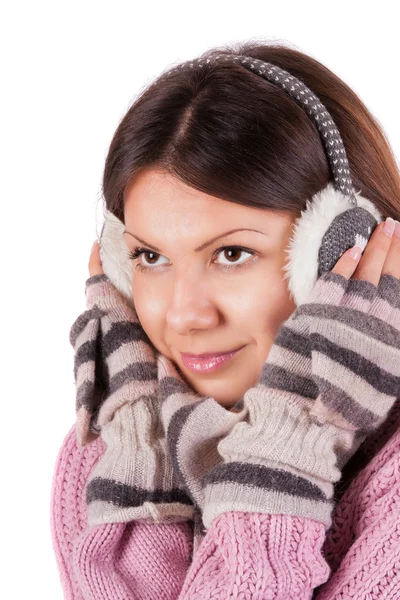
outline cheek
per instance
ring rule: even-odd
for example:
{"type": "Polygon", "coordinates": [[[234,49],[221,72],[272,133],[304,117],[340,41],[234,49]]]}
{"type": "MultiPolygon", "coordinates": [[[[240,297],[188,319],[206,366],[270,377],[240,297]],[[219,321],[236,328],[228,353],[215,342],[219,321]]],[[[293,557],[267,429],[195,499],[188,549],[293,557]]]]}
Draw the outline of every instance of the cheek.
{"type": "Polygon", "coordinates": [[[139,320],[144,330],[153,342],[159,334],[159,322],[164,310],[163,304],[159,299],[161,294],[151,293],[143,284],[133,285],[132,288],[132,294],[135,307],[139,320]]]}
{"type": "Polygon", "coordinates": [[[264,277],[259,277],[256,285],[252,289],[248,288],[242,300],[243,322],[253,329],[254,335],[270,341],[274,339],[281,324],[288,319],[291,313],[295,310],[296,306],[294,302],[290,297],[290,293],[287,286],[287,280],[283,280],[281,275],[277,273],[273,273],[264,277]]]}

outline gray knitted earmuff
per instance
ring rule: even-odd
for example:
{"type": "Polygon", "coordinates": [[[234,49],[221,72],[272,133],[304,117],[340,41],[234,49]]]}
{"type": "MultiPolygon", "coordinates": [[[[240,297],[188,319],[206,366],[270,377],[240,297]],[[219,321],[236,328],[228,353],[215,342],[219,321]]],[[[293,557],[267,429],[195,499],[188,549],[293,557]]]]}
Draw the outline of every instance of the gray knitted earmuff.
{"type": "MultiPolygon", "coordinates": [[[[213,64],[230,61],[238,62],[248,70],[257,74],[278,86],[289,94],[307,113],[317,126],[327,157],[334,181],[307,201],[307,208],[295,222],[294,231],[287,250],[288,258],[284,268],[288,282],[288,287],[297,306],[305,302],[315,283],[323,272],[331,270],[345,251],[356,244],[364,249],[374,229],[383,218],[376,206],[369,200],[354,192],[347,156],[341,136],[331,116],[319,98],[301,81],[285,70],[261,60],[245,56],[230,54],[221,54],[211,58],[200,58],[184,62],[168,71],[167,77],[187,66],[197,68],[209,63],[213,64]]],[[[122,234],[124,226],[118,219],[106,211],[100,243],[106,249],[101,254],[104,271],[133,307],[131,293],[131,268],[122,234]],[[122,243],[115,243],[120,236],[122,243]]]]}

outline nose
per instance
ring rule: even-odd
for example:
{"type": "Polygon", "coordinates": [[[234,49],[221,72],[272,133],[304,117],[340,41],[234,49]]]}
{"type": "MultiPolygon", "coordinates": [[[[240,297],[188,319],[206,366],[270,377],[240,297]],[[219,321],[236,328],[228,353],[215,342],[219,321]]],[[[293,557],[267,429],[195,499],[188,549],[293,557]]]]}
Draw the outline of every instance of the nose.
{"type": "Polygon", "coordinates": [[[218,309],[209,282],[196,269],[189,268],[176,274],[172,286],[171,295],[166,315],[166,319],[169,329],[180,335],[188,335],[193,329],[211,329],[217,326],[220,318],[218,309]]]}

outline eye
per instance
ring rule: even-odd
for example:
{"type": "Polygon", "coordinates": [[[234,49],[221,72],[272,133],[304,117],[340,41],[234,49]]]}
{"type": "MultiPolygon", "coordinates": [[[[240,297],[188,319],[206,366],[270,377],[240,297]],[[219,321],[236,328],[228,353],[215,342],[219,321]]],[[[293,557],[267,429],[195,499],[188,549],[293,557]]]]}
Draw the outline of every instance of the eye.
{"type": "MultiPolygon", "coordinates": [[[[237,269],[248,264],[248,263],[254,261],[247,260],[239,262],[234,259],[239,255],[245,253],[251,256],[255,255],[255,252],[247,248],[239,246],[224,246],[215,251],[215,255],[222,253],[226,253],[229,255],[229,259],[228,263],[221,263],[221,269],[226,270],[237,269]]],[[[140,247],[136,247],[134,251],[129,252],[129,260],[135,260],[142,255],[151,255],[153,258],[163,256],[149,249],[140,247]]],[[[134,266],[142,271],[151,270],[154,268],[154,263],[150,263],[150,265],[144,265],[139,262],[134,266]]]]}
{"type": "Polygon", "coordinates": [[[251,256],[255,254],[254,252],[239,246],[227,246],[223,247],[216,251],[216,254],[222,253],[222,254],[226,254],[230,257],[228,263],[222,263],[222,267],[223,266],[230,268],[237,268],[245,264],[247,264],[248,260],[240,262],[238,262],[234,259],[239,255],[245,253],[251,256]]]}
{"type": "MultiPolygon", "coordinates": [[[[136,247],[134,251],[129,251],[129,259],[131,260],[135,260],[141,256],[142,254],[145,255],[162,256],[157,253],[151,250],[146,248],[136,247]]],[[[143,264],[139,263],[134,267],[142,271],[146,270],[150,268],[151,269],[153,267],[144,266],[143,264]]]]}

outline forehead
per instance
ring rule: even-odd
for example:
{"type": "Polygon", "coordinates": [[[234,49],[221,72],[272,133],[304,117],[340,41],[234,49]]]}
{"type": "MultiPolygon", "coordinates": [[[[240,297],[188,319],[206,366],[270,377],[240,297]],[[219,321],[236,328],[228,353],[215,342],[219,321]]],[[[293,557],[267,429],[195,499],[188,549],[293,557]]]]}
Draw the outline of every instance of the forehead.
{"type": "Polygon", "coordinates": [[[238,227],[252,227],[265,225],[270,230],[279,225],[284,227],[291,218],[287,213],[247,206],[228,201],[195,189],[168,173],[149,168],[143,170],[137,174],[126,188],[124,194],[124,211],[125,225],[128,231],[130,226],[136,230],[148,227],[150,222],[152,230],[170,228],[176,226],[181,231],[185,229],[190,230],[194,233],[198,229],[209,228],[213,230],[227,225],[238,227]]]}

